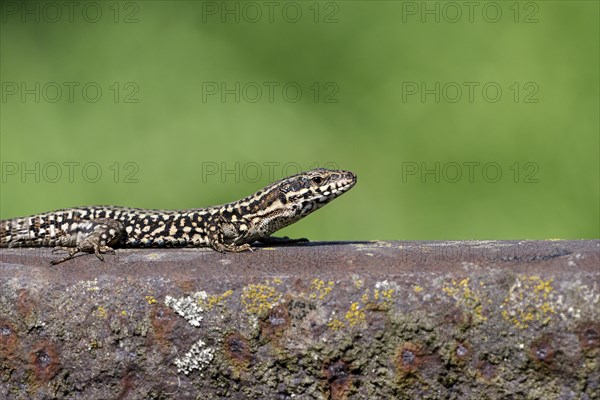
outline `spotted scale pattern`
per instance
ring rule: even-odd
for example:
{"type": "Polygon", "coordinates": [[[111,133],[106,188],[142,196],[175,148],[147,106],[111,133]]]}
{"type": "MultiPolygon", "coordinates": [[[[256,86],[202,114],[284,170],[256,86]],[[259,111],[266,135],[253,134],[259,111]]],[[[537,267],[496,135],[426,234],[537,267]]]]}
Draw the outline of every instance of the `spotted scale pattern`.
{"type": "Polygon", "coordinates": [[[270,237],[274,232],[297,221],[328,203],[353,187],[357,179],[355,173],[339,170],[316,169],[275,182],[253,194],[238,201],[218,206],[185,210],[155,210],[108,206],[95,206],[64,209],[25,217],[0,221],[0,247],[53,247],[57,250],[66,250],[68,255],[52,263],[58,263],[69,259],[79,252],[93,252],[102,260],[102,253],[113,252],[113,248],[134,247],[210,247],[219,252],[239,252],[251,249],[250,244],[257,241],[278,243],[286,240],[270,237]]]}

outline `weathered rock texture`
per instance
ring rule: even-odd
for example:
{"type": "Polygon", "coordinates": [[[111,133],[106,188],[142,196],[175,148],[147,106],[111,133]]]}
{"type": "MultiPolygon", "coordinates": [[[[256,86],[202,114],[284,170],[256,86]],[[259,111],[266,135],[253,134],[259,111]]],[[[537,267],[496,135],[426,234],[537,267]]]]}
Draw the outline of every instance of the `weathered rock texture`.
{"type": "Polygon", "coordinates": [[[600,241],[589,241],[525,241],[316,243],[292,247],[262,248],[248,254],[219,254],[207,249],[123,250],[101,262],[90,254],[54,267],[48,264],[53,257],[48,249],[3,249],[0,253],[0,399],[195,399],[200,398],[275,399],[600,399],[600,241]]]}

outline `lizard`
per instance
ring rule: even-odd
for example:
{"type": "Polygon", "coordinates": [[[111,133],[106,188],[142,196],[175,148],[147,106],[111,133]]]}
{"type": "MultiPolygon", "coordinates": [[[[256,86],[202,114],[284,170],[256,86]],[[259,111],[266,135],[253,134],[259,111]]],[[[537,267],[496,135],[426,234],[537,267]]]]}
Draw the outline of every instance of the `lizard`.
{"type": "Polygon", "coordinates": [[[304,242],[309,240],[272,237],[273,233],[305,217],[351,189],[357,183],[357,176],[349,171],[318,168],[276,181],[253,194],[236,201],[217,206],[180,210],[145,209],[114,206],[91,206],[62,209],[23,217],[0,220],[0,247],[54,247],[53,252],[65,251],[68,255],[50,262],[55,265],[74,258],[77,253],[94,253],[99,260],[104,261],[103,253],[115,254],[115,248],[168,247],[209,247],[221,253],[252,251],[251,243],[258,242],[271,244],[304,242]]]}

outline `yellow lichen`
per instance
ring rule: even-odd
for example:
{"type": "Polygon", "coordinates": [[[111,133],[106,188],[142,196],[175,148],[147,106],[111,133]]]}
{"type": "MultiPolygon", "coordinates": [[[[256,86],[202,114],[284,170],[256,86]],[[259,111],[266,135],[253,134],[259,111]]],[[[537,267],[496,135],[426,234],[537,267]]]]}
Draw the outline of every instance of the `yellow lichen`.
{"type": "Polygon", "coordinates": [[[151,295],[146,295],[145,298],[148,304],[151,305],[157,303],[157,300],[151,295]]]}
{"type": "MultiPolygon", "coordinates": [[[[386,282],[378,282],[373,290],[373,296],[372,294],[373,302],[377,305],[381,305],[388,308],[390,307],[394,299],[395,290],[391,288],[389,282],[385,281],[386,282]]],[[[363,295],[363,303],[367,304],[366,303],[365,298],[367,298],[369,294],[369,289],[367,289],[365,293],[367,296],[363,295]]]]}
{"type": "Polygon", "coordinates": [[[95,349],[100,348],[102,347],[100,342],[96,341],[97,340],[93,340],[88,343],[88,350],[92,350],[95,349]]]}
{"type": "Polygon", "coordinates": [[[334,331],[337,331],[345,327],[344,323],[342,322],[338,319],[334,318],[334,319],[327,323],[328,328],[329,328],[334,331]]]}
{"type": "Polygon", "coordinates": [[[251,284],[245,287],[244,287],[241,298],[243,304],[247,312],[253,314],[264,314],[280,302],[282,296],[274,287],[263,284],[251,284]]]}
{"type": "Polygon", "coordinates": [[[122,310],[121,313],[122,316],[127,316],[127,311],[126,310],[122,310]]]}
{"type": "MultiPolygon", "coordinates": [[[[450,287],[445,287],[441,289],[443,290],[442,291],[447,294],[447,295],[453,297],[457,292],[458,294],[458,290],[454,288],[450,287]]],[[[455,282],[453,279],[453,284],[455,284],[455,282]]]]}
{"type": "Polygon", "coordinates": [[[519,276],[510,289],[508,294],[502,304],[503,310],[501,314],[504,319],[511,322],[514,326],[520,329],[528,328],[530,324],[535,322],[542,325],[549,323],[555,311],[553,299],[553,279],[544,280],[538,276],[519,276]]]}
{"type": "Polygon", "coordinates": [[[539,308],[542,313],[546,314],[551,313],[549,314],[554,314],[554,309],[550,303],[546,302],[545,302],[541,304],[539,308]]]}
{"type": "Polygon", "coordinates": [[[233,294],[233,290],[227,290],[221,294],[209,296],[205,299],[198,298],[198,305],[202,306],[208,310],[210,310],[216,306],[224,303],[227,298],[233,294]]]}
{"type": "Polygon", "coordinates": [[[107,318],[107,312],[104,307],[100,306],[98,306],[96,311],[98,316],[103,319],[107,318]]]}
{"type": "MultiPolygon", "coordinates": [[[[547,299],[549,295],[553,288],[552,288],[551,284],[553,280],[554,279],[550,279],[547,281],[540,280],[539,277],[534,277],[539,279],[539,281],[537,285],[535,285],[534,290],[536,293],[540,293],[543,295],[544,299],[547,299]]],[[[533,277],[529,279],[532,280],[533,277]]]]}
{"type": "Polygon", "coordinates": [[[345,318],[350,326],[354,326],[365,323],[366,319],[365,313],[364,309],[361,309],[358,302],[353,302],[350,307],[349,311],[345,314],[345,318]]]}
{"type": "Polygon", "coordinates": [[[470,278],[465,278],[459,281],[453,279],[451,286],[442,287],[442,291],[447,295],[455,299],[457,305],[472,314],[474,323],[480,323],[488,319],[483,313],[483,309],[481,296],[477,291],[472,289],[470,283],[470,278]]]}
{"type": "Polygon", "coordinates": [[[328,281],[327,284],[322,280],[318,279],[314,279],[311,284],[310,289],[309,298],[312,299],[324,300],[326,296],[330,293],[335,285],[333,281],[328,281]]]}
{"type": "Polygon", "coordinates": [[[421,293],[419,292],[423,291],[423,287],[419,286],[420,285],[415,285],[413,288],[413,290],[417,293],[421,293]]]}
{"type": "Polygon", "coordinates": [[[361,301],[365,306],[370,304],[373,305],[383,305],[388,307],[393,299],[394,289],[385,289],[387,290],[374,289],[372,296],[370,289],[367,288],[361,296],[361,301]]]}
{"type": "Polygon", "coordinates": [[[361,301],[365,304],[369,303],[369,289],[366,289],[365,293],[361,296],[361,301]]]}

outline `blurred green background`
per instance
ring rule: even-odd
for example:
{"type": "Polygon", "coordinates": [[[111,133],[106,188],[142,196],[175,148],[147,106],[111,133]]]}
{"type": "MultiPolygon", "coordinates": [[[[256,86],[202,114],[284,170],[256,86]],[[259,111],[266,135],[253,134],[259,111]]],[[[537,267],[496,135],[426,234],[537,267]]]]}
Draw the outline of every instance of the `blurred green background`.
{"type": "Polygon", "coordinates": [[[484,2],[414,2],[396,1],[199,2],[189,1],[78,2],[73,7],[61,2],[3,1],[0,46],[1,97],[0,135],[2,171],[0,217],[7,218],[77,205],[108,204],[147,208],[194,208],[236,200],[289,173],[318,166],[336,166],[358,173],[358,186],[331,205],[280,233],[292,236],[307,236],[314,240],[425,239],[600,238],[599,139],[599,3],[594,1],[484,2]]]}

